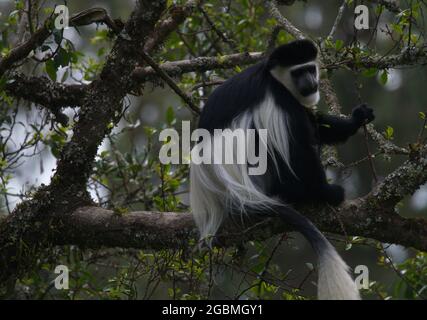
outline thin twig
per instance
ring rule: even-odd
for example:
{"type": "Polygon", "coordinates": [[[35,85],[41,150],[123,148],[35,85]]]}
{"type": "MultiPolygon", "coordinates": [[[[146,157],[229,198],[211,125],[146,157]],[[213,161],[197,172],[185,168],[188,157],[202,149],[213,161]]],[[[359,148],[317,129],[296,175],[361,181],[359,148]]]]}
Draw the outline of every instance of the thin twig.
{"type": "Polygon", "coordinates": [[[418,297],[422,299],[426,299],[427,297],[421,294],[422,293],[418,291],[406,277],[395,265],[392,259],[388,254],[385,248],[383,246],[382,248],[382,252],[388,262],[389,265],[399,278],[413,291],[418,297]]]}
{"type": "Polygon", "coordinates": [[[297,39],[304,39],[305,35],[288,20],[281,14],[276,1],[272,0],[267,2],[266,5],[268,9],[271,16],[277,20],[278,24],[282,26],[285,30],[297,39]]]}
{"type": "Polygon", "coordinates": [[[424,135],[425,130],[427,126],[427,115],[426,118],[424,120],[423,125],[419,133],[417,141],[418,143],[422,143],[422,139],[424,135]]]}
{"type": "Polygon", "coordinates": [[[190,91],[192,92],[197,90],[198,89],[202,87],[212,86],[219,85],[225,82],[225,80],[221,79],[217,79],[219,80],[215,80],[207,82],[200,83],[193,86],[190,91]]]}
{"type": "MultiPolygon", "coordinates": [[[[373,177],[375,183],[378,183],[378,178],[374,163],[372,154],[370,150],[369,143],[369,135],[366,121],[363,125],[365,146],[369,163],[373,177]]],[[[358,83],[356,78],[355,83],[356,93],[360,104],[361,102],[362,104],[362,99],[360,93],[358,83]]]]}
{"type": "Polygon", "coordinates": [[[367,152],[367,156],[369,160],[369,163],[372,173],[375,183],[378,183],[378,178],[374,163],[373,157],[370,150],[369,145],[369,137],[367,127],[365,123],[363,126],[364,131],[364,135],[365,139],[364,138],[366,150],[367,152]]]}
{"type": "Polygon", "coordinates": [[[333,39],[334,36],[341,21],[346,7],[347,1],[348,0],[343,0],[343,2],[340,8],[339,9],[338,13],[333,26],[328,36],[329,39],[333,39]]]}
{"type": "Polygon", "coordinates": [[[190,108],[192,112],[198,115],[200,114],[200,110],[198,106],[193,102],[192,98],[182,91],[170,76],[162,70],[159,66],[148,54],[143,51],[141,51],[141,55],[143,58],[156,72],[175,92],[175,93],[179,95],[190,108]]]}
{"type": "Polygon", "coordinates": [[[270,53],[272,52],[275,46],[276,41],[278,36],[280,32],[283,28],[281,26],[277,25],[273,28],[273,29],[271,33],[270,39],[269,39],[267,47],[267,52],[270,53]]]}
{"type": "Polygon", "coordinates": [[[203,15],[206,21],[210,27],[217,35],[220,38],[226,43],[227,43],[232,50],[236,50],[237,46],[234,40],[227,37],[225,33],[220,30],[215,24],[208,14],[203,8],[202,5],[199,5],[198,8],[203,15]]]}

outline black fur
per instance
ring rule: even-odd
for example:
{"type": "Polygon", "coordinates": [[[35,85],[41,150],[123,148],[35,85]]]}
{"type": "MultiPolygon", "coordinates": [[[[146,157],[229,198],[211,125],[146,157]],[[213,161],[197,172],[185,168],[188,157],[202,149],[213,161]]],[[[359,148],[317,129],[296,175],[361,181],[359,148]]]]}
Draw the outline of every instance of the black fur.
{"type": "Polygon", "coordinates": [[[201,113],[198,127],[207,129],[212,132],[215,129],[222,129],[228,127],[233,119],[248,108],[252,108],[259,104],[264,98],[266,90],[272,78],[269,74],[265,67],[265,61],[250,67],[229,79],[212,92],[201,113]]]}
{"type": "MultiPolygon", "coordinates": [[[[242,222],[243,212],[250,217],[258,216],[262,218],[270,216],[278,217],[286,224],[306,237],[319,257],[319,269],[318,296],[322,299],[360,299],[358,290],[348,272],[347,267],[333,247],[318,229],[303,215],[288,204],[326,203],[338,204],[344,200],[344,189],[337,185],[328,184],[320,159],[320,145],[325,144],[332,144],[344,142],[366,122],[373,121],[373,111],[365,105],[358,106],[353,111],[351,117],[345,119],[326,115],[315,115],[298,101],[291,93],[276,77],[285,83],[293,81],[291,90],[298,90],[297,96],[303,96],[302,101],[307,104],[316,100],[309,93],[307,97],[302,93],[318,85],[317,76],[307,75],[307,69],[292,75],[291,80],[281,74],[286,71],[276,69],[274,78],[270,73],[272,68],[279,66],[289,66],[306,63],[315,60],[317,53],[316,47],[311,42],[303,40],[295,42],[279,47],[266,59],[231,78],[215,90],[209,98],[202,112],[198,127],[208,129],[212,134],[214,129],[229,128],[233,119],[245,112],[250,112],[261,107],[267,93],[271,94],[277,107],[282,108],[283,124],[287,126],[288,134],[290,170],[287,164],[279,155],[274,156],[278,163],[273,163],[272,157],[268,155],[267,172],[261,176],[250,176],[253,180],[268,197],[261,197],[249,187],[248,192],[254,194],[256,199],[260,199],[261,205],[245,200],[246,195],[229,199],[228,191],[221,192],[228,187],[226,181],[219,181],[220,196],[225,200],[223,204],[216,193],[212,191],[213,198],[209,199],[210,194],[193,192],[204,186],[204,179],[211,179],[197,170],[208,170],[204,167],[193,167],[191,193],[192,210],[204,238],[218,231],[213,227],[207,221],[216,221],[223,224],[223,215],[236,223],[242,222]],[[300,85],[296,77],[305,77],[308,83],[300,85]]],[[[227,169],[219,167],[214,169],[223,170],[227,169]]],[[[221,179],[221,174],[214,178],[221,179]]],[[[238,180],[239,188],[243,187],[238,180]]],[[[250,193],[247,199],[252,200],[250,193]]]]}
{"type": "Polygon", "coordinates": [[[290,171],[283,161],[279,165],[278,173],[270,157],[265,175],[254,178],[260,183],[269,196],[278,197],[287,203],[321,203],[326,202],[336,206],[344,200],[344,191],[341,186],[328,184],[324,170],[321,163],[319,150],[322,144],[332,144],[344,142],[351,136],[366,122],[372,121],[374,117],[372,110],[365,105],[358,106],[354,109],[351,117],[347,119],[326,115],[315,116],[306,108],[298,102],[289,91],[270,74],[269,70],[273,67],[272,63],[283,65],[301,64],[315,59],[317,55],[317,50],[311,42],[303,40],[282,46],[275,50],[270,57],[238,74],[231,78],[216,89],[209,98],[203,110],[200,118],[199,127],[210,130],[227,128],[233,119],[247,109],[252,109],[261,103],[268,89],[272,94],[277,105],[283,108],[290,120],[290,160],[291,166],[296,176],[290,171]]]}
{"type": "Polygon", "coordinates": [[[316,60],[318,52],[314,44],[309,40],[300,40],[298,41],[294,41],[276,48],[269,57],[267,61],[268,68],[271,68],[277,65],[284,67],[292,66],[305,63],[316,60]]]}

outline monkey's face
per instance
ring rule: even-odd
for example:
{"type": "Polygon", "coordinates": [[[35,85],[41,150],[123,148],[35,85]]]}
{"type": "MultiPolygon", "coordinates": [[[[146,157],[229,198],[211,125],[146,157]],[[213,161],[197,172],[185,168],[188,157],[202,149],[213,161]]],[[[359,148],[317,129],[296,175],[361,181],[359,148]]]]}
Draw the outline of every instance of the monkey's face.
{"type": "Polygon", "coordinates": [[[319,90],[319,71],[318,64],[314,61],[306,63],[287,67],[277,66],[270,70],[273,77],[285,86],[296,99],[303,105],[309,107],[316,105],[320,99],[319,90]]]}
{"type": "Polygon", "coordinates": [[[307,97],[314,94],[318,91],[318,86],[317,69],[315,64],[309,64],[295,69],[290,71],[292,80],[294,85],[297,90],[303,97],[307,97]]]}

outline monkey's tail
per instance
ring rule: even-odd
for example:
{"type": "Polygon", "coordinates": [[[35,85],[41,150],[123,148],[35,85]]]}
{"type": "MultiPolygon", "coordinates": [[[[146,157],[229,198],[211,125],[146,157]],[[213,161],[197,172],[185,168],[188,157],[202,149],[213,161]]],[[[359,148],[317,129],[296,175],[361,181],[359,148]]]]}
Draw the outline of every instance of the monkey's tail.
{"type": "Polygon", "coordinates": [[[311,221],[294,209],[286,206],[282,206],[276,210],[280,218],[287,224],[291,226],[297,231],[303,234],[306,239],[308,240],[318,256],[318,300],[359,300],[361,299],[356,285],[349,273],[349,268],[334,248],[326,238],[311,221]]]}
{"type": "MultiPolygon", "coordinates": [[[[279,216],[287,224],[304,235],[316,252],[318,257],[318,299],[360,299],[359,292],[348,271],[348,267],[338,254],[335,249],[311,221],[294,209],[273,198],[267,196],[248,174],[248,168],[246,164],[241,165],[229,164],[196,164],[191,161],[190,174],[190,203],[194,219],[199,229],[201,238],[209,245],[223,222],[227,217],[227,213],[269,216],[279,216]]],[[[194,147],[197,155],[207,142],[203,141],[194,147]]],[[[237,127],[244,128],[248,125],[239,123],[237,127]]]]}

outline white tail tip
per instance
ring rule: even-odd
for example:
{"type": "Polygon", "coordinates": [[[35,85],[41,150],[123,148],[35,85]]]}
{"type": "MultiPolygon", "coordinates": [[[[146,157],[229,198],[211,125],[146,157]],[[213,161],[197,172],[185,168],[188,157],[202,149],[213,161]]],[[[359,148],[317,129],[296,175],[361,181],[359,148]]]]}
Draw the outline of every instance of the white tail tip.
{"type": "Polygon", "coordinates": [[[349,273],[347,264],[341,258],[332,245],[328,245],[326,249],[321,252],[319,256],[318,292],[318,300],[361,300],[358,288],[349,273]]]}

